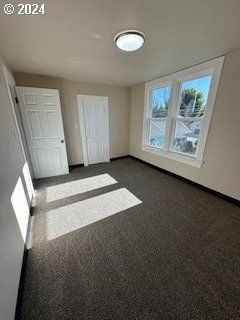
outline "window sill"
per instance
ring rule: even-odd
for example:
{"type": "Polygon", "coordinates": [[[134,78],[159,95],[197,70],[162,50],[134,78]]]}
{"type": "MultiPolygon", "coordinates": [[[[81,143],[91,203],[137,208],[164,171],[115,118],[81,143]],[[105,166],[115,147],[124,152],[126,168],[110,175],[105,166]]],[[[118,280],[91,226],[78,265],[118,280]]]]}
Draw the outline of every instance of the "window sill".
{"type": "Polygon", "coordinates": [[[169,152],[152,147],[144,145],[143,144],[142,149],[143,151],[147,152],[160,156],[183,163],[189,165],[199,168],[201,167],[202,163],[202,161],[185,156],[169,152]]]}

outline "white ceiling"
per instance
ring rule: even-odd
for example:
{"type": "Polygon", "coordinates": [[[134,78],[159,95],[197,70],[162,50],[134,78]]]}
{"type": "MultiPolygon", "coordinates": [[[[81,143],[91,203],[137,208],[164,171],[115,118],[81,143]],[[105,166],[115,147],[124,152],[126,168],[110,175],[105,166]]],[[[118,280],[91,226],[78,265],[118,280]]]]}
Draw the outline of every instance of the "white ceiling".
{"type": "MultiPolygon", "coordinates": [[[[53,0],[45,1],[46,11],[45,15],[33,16],[3,15],[2,10],[5,1],[0,0],[1,7],[0,22],[0,53],[13,70],[31,73],[55,76],[79,81],[127,86],[146,81],[171,72],[190,66],[226,53],[240,47],[240,0],[53,0]],[[137,52],[125,53],[116,48],[113,41],[115,34],[125,29],[138,29],[144,32],[147,37],[146,45],[137,52]]],[[[19,1],[11,0],[10,3],[17,5],[19,1]]]]}

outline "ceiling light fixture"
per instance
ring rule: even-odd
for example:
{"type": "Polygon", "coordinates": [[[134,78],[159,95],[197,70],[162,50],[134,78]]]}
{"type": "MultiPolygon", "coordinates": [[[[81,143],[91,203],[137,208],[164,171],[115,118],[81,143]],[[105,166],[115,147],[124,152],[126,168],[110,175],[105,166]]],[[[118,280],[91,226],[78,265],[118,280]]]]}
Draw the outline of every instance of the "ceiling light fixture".
{"type": "Polygon", "coordinates": [[[116,35],[114,41],[118,48],[124,51],[128,51],[128,52],[137,50],[141,48],[144,44],[146,37],[142,32],[135,30],[127,30],[121,32],[116,35]]]}

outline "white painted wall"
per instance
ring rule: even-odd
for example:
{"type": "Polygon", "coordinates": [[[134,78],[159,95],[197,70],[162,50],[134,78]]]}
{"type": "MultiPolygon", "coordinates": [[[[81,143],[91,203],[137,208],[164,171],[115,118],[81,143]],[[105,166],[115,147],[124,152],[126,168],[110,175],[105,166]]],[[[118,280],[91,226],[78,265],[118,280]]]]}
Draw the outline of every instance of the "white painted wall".
{"type": "Polygon", "coordinates": [[[226,55],[217,95],[213,112],[204,154],[204,163],[199,169],[185,164],[143,151],[141,148],[142,138],[143,115],[144,103],[144,84],[138,85],[132,88],[131,93],[130,151],[130,154],[140,159],[205,186],[234,198],[240,200],[240,179],[239,177],[240,167],[240,92],[239,87],[240,79],[240,49],[226,55]]]}
{"type": "Polygon", "coordinates": [[[14,319],[17,296],[24,249],[24,243],[26,235],[26,231],[29,214],[29,205],[32,191],[30,189],[30,196],[27,190],[27,184],[24,177],[23,168],[26,162],[20,142],[16,125],[14,120],[14,116],[6,80],[4,76],[2,61],[0,56],[0,320],[12,320],[14,319]]]}
{"type": "Polygon", "coordinates": [[[77,94],[101,96],[107,96],[109,99],[109,107],[110,153],[111,158],[128,155],[129,151],[130,114],[130,88],[117,86],[93,84],[84,83],[46,76],[26,74],[16,72],[14,75],[18,86],[19,86],[59,89],[62,111],[69,165],[83,163],[83,151],[78,119],[77,94]]]}

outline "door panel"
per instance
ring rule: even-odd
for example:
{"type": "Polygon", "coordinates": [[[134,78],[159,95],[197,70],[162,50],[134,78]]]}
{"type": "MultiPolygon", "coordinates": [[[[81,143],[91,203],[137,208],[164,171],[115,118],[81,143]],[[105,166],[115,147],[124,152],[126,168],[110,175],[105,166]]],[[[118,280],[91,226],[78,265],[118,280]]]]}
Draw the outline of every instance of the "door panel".
{"type": "Polygon", "coordinates": [[[30,110],[26,110],[28,123],[29,125],[29,129],[31,134],[31,138],[34,139],[39,139],[43,138],[43,131],[40,124],[39,113],[38,111],[30,110]]]}
{"type": "Polygon", "coordinates": [[[37,96],[34,94],[27,93],[23,93],[24,104],[27,105],[37,105],[37,96]]]}
{"type": "Polygon", "coordinates": [[[50,161],[49,154],[49,150],[46,150],[46,148],[42,148],[36,147],[35,150],[36,158],[38,166],[41,172],[45,172],[47,169],[49,165],[49,159],[50,161]]]}
{"type": "Polygon", "coordinates": [[[80,115],[81,129],[83,141],[87,148],[84,148],[87,158],[87,163],[91,164],[109,161],[109,132],[108,99],[107,97],[89,96],[82,96],[78,95],[79,107],[83,110],[80,110],[80,115]]]}
{"type": "Polygon", "coordinates": [[[35,178],[41,178],[69,173],[65,142],[62,119],[59,95],[58,90],[34,88],[18,87],[16,89],[18,97],[21,115],[33,168],[35,178]]]}
{"type": "Polygon", "coordinates": [[[42,97],[43,101],[43,105],[47,106],[48,105],[54,105],[55,103],[54,99],[54,95],[52,94],[43,94],[42,97]]]}
{"type": "Polygon", "coordinates": [[[61,151],[59,147],[55,147],[51,148],[51,157],[54,164],[54,167],[58,169],[59,170],[61,169],[62,165],[61,155],[61,151]]]}
{"type": "Polygon", "coordinates": [[[58,123],[57,112],[55,111],[46,111],[46,135],[48,138],[57,139],[58,137],[58,123]]]}

